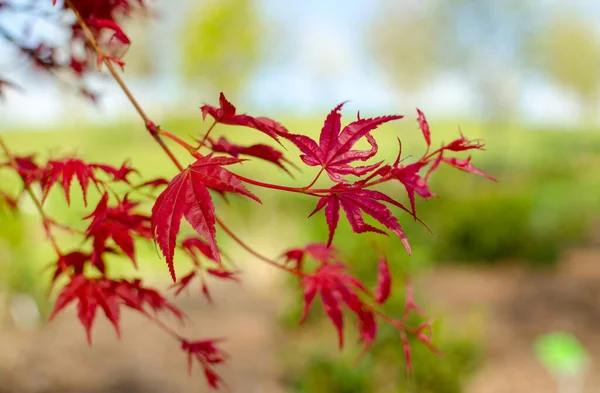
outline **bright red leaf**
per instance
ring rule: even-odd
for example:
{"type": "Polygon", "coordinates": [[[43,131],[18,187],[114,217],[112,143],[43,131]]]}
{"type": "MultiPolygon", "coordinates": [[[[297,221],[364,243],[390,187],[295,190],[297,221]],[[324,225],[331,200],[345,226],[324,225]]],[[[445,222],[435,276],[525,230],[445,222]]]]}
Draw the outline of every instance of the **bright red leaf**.
{"type": "Polygon", "coordinates": [[[341,113],[342,103],[332,110],[325,120],[318,143],[307,136],[289,133],[281,136],[289,140],[297,146],[302,153],[301,158],[304,163],[310,166],[321,166],[333,181],[340,183],[346,182],[342,175],[362,176],[378,168],[382,162],[364,166],[354,167],[349,164],[358,161],[365,161],[373,157],[378,152],[378,147],[370,132],[374,130],[379,126],[390,121],[400,119],[404,116],[394,115],[364,119],[359,119],[347,125],[341,130],[341,113]],[[352,148],[363,137],[371,146],[371,150],[356,150],[352,148]]]}
{"type": "Polygon", "coordinates": [[[214,118],[215,121],[222,124],[244,126],[253,128],[264,133],[277,141],[278,141],[278,137],[288,133],[288,131],[280,124],[271,119],[260,117],[254,117],[244,114],[236,114],[236,107],[228,101],[223,93],[220,93],[219,102],[220,100],[220,106],[219,108],[209,105],[204,105],[200,108],[204,119],[209,115],[214,118]]]}
{"type": "Polygon", "coordinates": [[[401,239],[408,253],[411,254],[411,249],[405,234],[397,219],[381,201],[388,203],[400,208],[405,211],[409,212],[409,210],[401,204],[382,193],[378,191],[365,189],[353,189],[349,186],[339,185],[333,189],[338,191],[333,191],[328,195],[321,198],[311,216],[325,207],[325,213],[326,221],[329,227],[329,235],[328,244],[332,243],[339,219],[339,210],[342,208],[352,228],[355,233],[373,232],[387,234],[382,230],[365,223],[362,214],[365,213],[384,225],[401,239]],[[349,188],[345,191],[343,187],[349,188]]]}
{"type": "Polygon", "coordinates": [[[156,240],[166,259],[172,279],[176,283],[176,277],[173,263],[173,259],[177,236],[180,228],[181,219],[184,217],[197,233],[207,241],[217,262],[221,261],[216,239],[214,204],[207,188],[240,194],[260,202],[256,196],[246,189],[239,179],[222,166],[242,162],[238,159],[225,157],[214,157],[208,156],[199,159],[175,177],[158,197],[152,211],[152,230],[155,235],[156,240]]]}

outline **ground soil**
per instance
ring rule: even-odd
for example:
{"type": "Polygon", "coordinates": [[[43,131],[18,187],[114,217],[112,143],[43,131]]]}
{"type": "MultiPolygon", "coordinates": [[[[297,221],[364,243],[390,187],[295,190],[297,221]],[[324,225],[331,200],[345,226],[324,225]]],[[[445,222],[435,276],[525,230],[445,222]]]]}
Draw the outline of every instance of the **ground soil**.
{"type": "MultiPolygon", "coordinates": [[[[556,391],[554,380],[538,363],[532,352],[532,341],[540,335],[555,330],[565,330],[575,335],[590,351],[592,359],[584,391],[593,392],[600,384],[600,253],[596,250],[575,250],[568,254],[555,270],[530,270],[517,263],[488,268],[451,266],[439,268],[419,280],[419,287],[430,301],[430,312],[458,327],[478,330],[485,342],[485,362],[467,384],[466,393],[544,393],[556,391]]],[[[186,358],[173,341],[141,317],[126,312],[122,318],[122,339],[118,341],[111,326],[100,317],[94,332],[94,345],[86,346],[83,330],[76,320],[74,310],[68,310],[54,321],[38,329],[23,330],[6,323],[0,327],[0,393],[182,393],[207,391],[199,368],[190,378],[186,371],[186,358]]],[[[232,356],[221,372],[229,386],[228,392],[253,393],[277,393],[286,391],[277,358],[283,336],[275,324],[281,308],[273,278],[269,276],[241,285],[213,285],[215,304],[211,306],[202,298],[182,298],[178,303],[191,319],[182,332],[193,337],[227,337],[224,347],[232,356]]]]}

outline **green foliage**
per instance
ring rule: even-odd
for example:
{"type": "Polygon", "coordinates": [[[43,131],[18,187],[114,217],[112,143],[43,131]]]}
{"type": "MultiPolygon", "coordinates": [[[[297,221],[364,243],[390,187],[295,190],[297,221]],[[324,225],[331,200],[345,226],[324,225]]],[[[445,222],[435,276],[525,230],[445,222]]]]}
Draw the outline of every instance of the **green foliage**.
{"type": "Polygon", "coordinates": [[[594,25],[586,22],[582,17],[575,14],[561,14],[553,17],[547,25],[546,30],[531,41],[531,52],[535,57],[535,61],[546,75],[565,88],[575,92],[588,107],[591,105],[592,114],[597,113],[597,104],[600,82],[600,75],[598,71],[600,64],[600,41],[596,34],[594,25]]]}
{"type": "Polygon", "coordinates": [[[0,206],[0,250],[0,274],[2,278],[0,282],[0,290],[8,294],[9,298],[15,294],[28,294],[34,298],[43,315],[49,311],[50,303],[44,290],[47,286],[44,281],[40,280],[40,274],[42,270],[41,264],[36,262],[36,249],[31,247],[31,239],[35,237],[28,225],[28,220],[24,217],[10,211],[6,211],[5,206],[0,206]]]}
{"type": "MultiPolygon", "coordinates": [[[[444,330],[439,326],[435,326],[437,337],[433,340],[445,356],[438,356],[416,340],[411,340],[411,352],[414,371],[408,377],[405,371],[405,360],[400,338],[395,330],[387,326],[381,325],[378,339],[374,345],[356,365],[357,348],[349,348],[340,353],[326,345],[324,337],[331,333],[328,329],[321,329],[321,325],[313,323],[306,336],[293,340],[294,348],[285,348],[287,384],[293,393],[327,392],[332,393],[377,393],[392,392],[421,393],[459,393],[463,391],[464,382],[477,368],[481,361],[482,349],[478,338],[466,335],[462,336],[453,330],[451,334],[444,334],[444,330]],[[310,348],[299,352],[297,348],[306,347],[310,348]]],[[[394,298],[402,300],[402,295],[394,298]]]]}
{"type": "Polygon", "coordinates": [[[184,57],[183,64],[185,77],[189,80],[194,81],[204,75],[207,79],[200,82],[209,84],[211,88],[231,93],[239,91],[244,85],[258,63],[260,59],[260,40],[263,28],[262,22],[256,12],[253,0],[236,0],[226,1],[210,0],[202,2],[195,12],[191,12],[183,30],[182,42],[184,57]]]}

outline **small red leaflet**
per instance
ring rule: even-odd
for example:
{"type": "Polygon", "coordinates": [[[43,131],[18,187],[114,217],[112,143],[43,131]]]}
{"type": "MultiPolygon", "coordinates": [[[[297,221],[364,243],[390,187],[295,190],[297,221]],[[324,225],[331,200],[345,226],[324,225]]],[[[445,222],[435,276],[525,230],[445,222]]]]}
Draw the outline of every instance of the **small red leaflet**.
{"type": "Polygon", "coordinates": [[[210,147],[213,152],[228,154],[236,158],[241,155],[256,157],[272,163],[276,165],[292,176],[288,169],[282,164],[285,163],[293,167],[297,168],[294,164],[286,159],[281,152],[268,145],[262,144],[257,144],[246,146],[237,145],[230,142],[225,137],[220,137],[218,141],[215,142],[209,139],[211,145],[210,147]]]}
{"type": "Polygon", "coordinates": [[[391,276],[388,262],[386,258],[380,255],[378,262],[378,266],[377,283],[374,293],[374,297],[376,302],[380,304],[384,303],[389,297],[391,293],[391,276]]]}
{"type": "Polygon", "coordinates": [[[211,389],[216,389],[226,385],[219,375],[215,372],[214,368],[225,361],[228,355],[216,346],[217,342],[222,341],[219,339],[204,339],[206,340],[193,341],[181,340],[181,346],[182,350],[188,353],[188,373],[191,373],[194,359],[198,362],[203,369],[208,386],[211,389]]]}
{"type": "Polygon", "coordinates": [[[218,108],[208,105],[204,105],[200,108],[204,119],[209,115],[214,118],[215,122],[223,124],[244,126],[252,128],[262,132],[277,141],[278,141],[278,137],[288,133],[287,129],[280,124],[270,119],[262,117],[254,117],[244,114],[236,114],[236,107],[228,101],[223,93],[220,93],[219,102],[220,100],[220,107],[218,108]]]}

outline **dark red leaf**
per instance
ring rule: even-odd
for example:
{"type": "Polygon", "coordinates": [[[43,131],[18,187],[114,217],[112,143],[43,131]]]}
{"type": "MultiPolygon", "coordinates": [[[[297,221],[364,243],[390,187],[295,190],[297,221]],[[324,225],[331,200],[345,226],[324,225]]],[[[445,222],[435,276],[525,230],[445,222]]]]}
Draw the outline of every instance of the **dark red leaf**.
{"type": "Polygon", "coordinates": [[[143,183],[138,185],[133,188],[138,189],[140,189],[145,187],[149,187],[150,188],[155,189],[162,186],[167,186],[169,183],[169,181],[163,178],[158,178],[143,183]]]}
{"type": "Polygon", "coordinates": [[[291,175],[288,169],[283,164],[284,162],[294,167],[294,164],[287,160],[281,152],[267,145],[261,144],[257,144],[249,146],[242,146],[231,143],[222,136],[216,143],[211,140],[211,148],[213,152],[226,153],[236,158],[241,155],[245,155],[259,158],[272,163],[278,166],[291,175]]]}
{"type": "Polygon", "coordinates": [[[330,263],[336,261],[337,257],[336,258],[337,249],[324,243],[311,243],[303,248],[298,248],[289,250],[282,255],[286,258],[285,263],[292,261],[296,262],[296,267],[298,270],[302,270],[302,263],[305,255],[308,255],[317,261],[323,264],[326,263],[330,263]]]}

